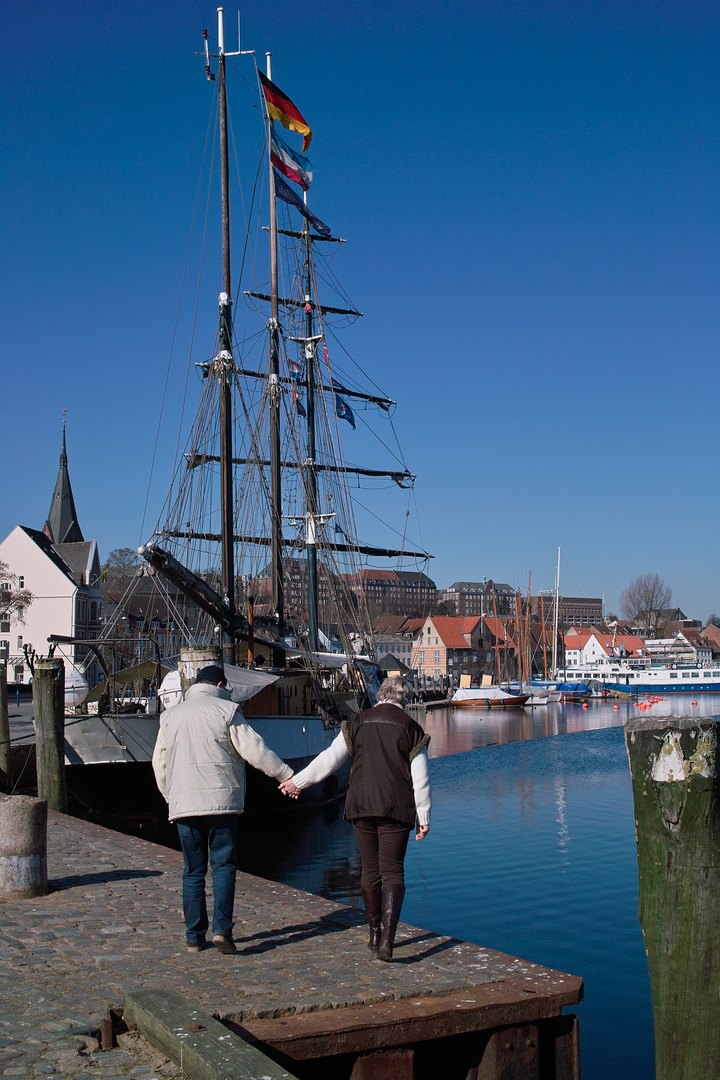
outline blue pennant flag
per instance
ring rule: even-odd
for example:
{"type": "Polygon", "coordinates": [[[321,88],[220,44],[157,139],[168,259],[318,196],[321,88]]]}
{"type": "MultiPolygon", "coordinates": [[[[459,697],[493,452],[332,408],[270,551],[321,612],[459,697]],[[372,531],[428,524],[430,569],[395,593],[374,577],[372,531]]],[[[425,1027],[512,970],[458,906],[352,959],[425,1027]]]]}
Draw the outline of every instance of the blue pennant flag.
{"type": "Polygon", "coordinates": [[[355,430],[355,420],[354,415],[349,405],[341,398],[339,394],[335,393],[336,409],[336,414],[338,418],[348,421],[355,430]]]}
{"type": "Polygon", "coordinates": [[[275,193],[278,198],[287,203],[294,206],[308,221],[318,234],[325,237],[331,237],[331,229],[316,217],[305,204],[300,196],[290,187],[277,170],[273,169],[275,184],[275,193]]]}

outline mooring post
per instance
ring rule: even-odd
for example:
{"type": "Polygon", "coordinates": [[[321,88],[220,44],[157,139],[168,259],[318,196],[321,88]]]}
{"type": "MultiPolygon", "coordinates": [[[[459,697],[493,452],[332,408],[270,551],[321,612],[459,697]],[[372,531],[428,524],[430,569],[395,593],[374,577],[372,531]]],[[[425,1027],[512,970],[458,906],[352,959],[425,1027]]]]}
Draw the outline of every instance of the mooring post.
{"type": "Polygon", "coordinates": [[[720,1011],[720,807],[718,800],[718,722],[715,718],[667,717],[663,720],[630,720],[624,727],[631,772],[635,812],[639,879],[639,914],[648,957],[654,1017],[657,1080],[687,1080],[720,1075],[720,1039],[717,1034],[720,1011]]]}
{"type": "Polygon", "coordinates": [[[0,771],[3,775],[0,779],[8,783],[11,779],[10,732],[9,725],[9,714],[7,690],[7,665],[0,662],[0,771]]]}
{"type": "Polygon", "coordinates": [[[46,894],[48,890],[47,857],[47,804],[43,801],[26,795],[0,796],[0,899],[27,898],[46,894]]]}
{"type": "Polygon", "coordinates": [[[38,797],[47,801],[49,808],[63,813],[67,813],[67,796],[65,776],[64,733],[65,712],[64,697],[64,663],[59,659],[36,661],[33,679],[34,724],[36,735],[36,753],[38,797]]]}

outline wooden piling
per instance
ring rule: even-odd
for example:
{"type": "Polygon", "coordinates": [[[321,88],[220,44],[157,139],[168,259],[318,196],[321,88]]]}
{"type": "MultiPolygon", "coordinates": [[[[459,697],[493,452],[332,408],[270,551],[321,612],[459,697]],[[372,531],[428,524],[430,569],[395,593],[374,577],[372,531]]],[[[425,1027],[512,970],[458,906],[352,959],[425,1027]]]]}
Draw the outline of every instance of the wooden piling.
{"type": "Polygon", "coordinates": [[[34,897],[47,894],[48,889],[47,852],[47,804],[41,800],[22,795],[0,796],[0,900],[34,897]]]}
{"type": "Polygon", "coordinates": [[[639,872],[639,914],[648,957],[654,1017],[657,1080],[686,1080],[720,1075],[720,1041],[717,1022],[720,1015],[720,809],[718,798],[718,721],[713,718],[669,717],[656,720],[630,720],[624,727],[632,777],[639,872]]]}
{"type": "Polygon", "coordinates": [[[11,781],[11,763],[9,717],[7,686],[7,666],[0,662],[0,781],[8,785],[11,781]]]}
{"type": "Polygon", "coordinates": [[[65,776],[64,733],[65,712],[64,697],[64,665],[60,658],[35,662],[33,681],[34,727],[35,725],[38,797],[46,801],[50,809],[67,814],[67,796],[65,776]]]}

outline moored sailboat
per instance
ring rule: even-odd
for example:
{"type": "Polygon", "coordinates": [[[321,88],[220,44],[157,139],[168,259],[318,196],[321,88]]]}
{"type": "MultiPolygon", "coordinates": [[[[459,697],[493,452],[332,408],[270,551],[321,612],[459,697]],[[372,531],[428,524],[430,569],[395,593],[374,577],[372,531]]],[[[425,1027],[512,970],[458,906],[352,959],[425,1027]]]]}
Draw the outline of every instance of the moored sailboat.
{"type": "Polygon", "coordinates": [[[348,355],[332,342],[338,325],[352,323],[362,314],[342,295],[330,264],[343,242],[308,208],[307,193],[313,174],[305,152],[313,134],[299,109],[273,81],[269,61],[266,75],[257,71],[260,100],[265,105],[270,252],[268,277],[242,292],[250,317],[257,313],[265,325],[238,336],[233,315],[241,295],[232,279],[227,58],[255,54],[225,51],[223,12],[218,8],[218,53],[211,56],[205,32],[206,77],[216,86],[220,157],[222,276],[216,339],[212,357],[198,365],[203,388],[197,412],[156,529],[139,551],[149,576],[174,609],[184,679],[214,651],[224,662],[248,718],[277,753],[297,768],[331,741],[341,720],[372,701],[377,676],[369,607],[357,577],[369,560],[409,560],[417,568],[431,557],[400,530],[394,544],[369,543],[358,536],[374,520],[353,492],[388,485],[409,493],[415,481],[398,447],[391,462],[357,465],[346,456],[340,431],[362,428],[362,450],[368,449],[371,418],[390,423],[390,437],[377,440],[380,449],[390,446],[394,402],[362,374],[358,366],[336,359],[348,355]],[[304,136],[302,153],[277,137],[277,124],[304,136]],[[320,286],[335,285],[339,301],[320,302],[320,286]],[[192,620],[181,615],[183,604],[195,611],[192,620]]]}

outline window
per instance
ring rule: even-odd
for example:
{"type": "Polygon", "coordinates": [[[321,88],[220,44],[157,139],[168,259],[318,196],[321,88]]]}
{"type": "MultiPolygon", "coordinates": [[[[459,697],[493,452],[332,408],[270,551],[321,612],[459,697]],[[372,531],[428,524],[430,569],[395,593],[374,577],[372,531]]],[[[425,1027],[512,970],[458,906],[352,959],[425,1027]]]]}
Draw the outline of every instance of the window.
{"type": "Polygon", "coordinates": [[[425,652],[421,650],[419,653],[419,663],[424,664],[425,660],[425,652]]]}
{"type": "Polygon", "coordinates": [[[24,589],[24,578],[23,576],[19,576],[18,581],[18,588],[20,589],[24,589]]]}
{"type": "Polygon", "coordinates": [[[17,650],[21,652],[23,645],[23,637],[20,635],[18,635],[17,640],[17,650]]]}
{"type": "Polygon", "coordinates": [[[440,660],[440,653],[437,649],[434,653],[434,662],[439,664],[440,660]]]}
{"type": "Polygon", "coordinates": [[[0,623],[0,633],[10,633],[10,624],[9,619],[3,619],[0,623]]]}
{"type": "Polygon", "coordinates": [[[671,672],[670,675],[670,679],[677,679],[677,672],[671,672]]]}

